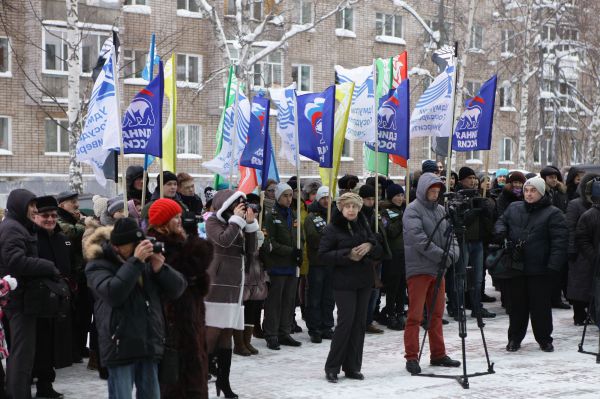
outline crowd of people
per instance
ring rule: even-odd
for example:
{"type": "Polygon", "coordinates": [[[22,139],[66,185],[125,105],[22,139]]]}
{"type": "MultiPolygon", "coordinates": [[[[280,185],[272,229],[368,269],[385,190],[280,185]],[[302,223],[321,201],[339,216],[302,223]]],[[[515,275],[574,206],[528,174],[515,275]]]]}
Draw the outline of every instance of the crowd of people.
{"type": "Polygon", "coordinates": [[[443,324],[466,317],[465,308],[481,323],[497,316],[482,305],[499,299],[509,318],[506,351],[518,351],[530,321],[541,351],[553,352],[552,308],[573,309],[574,325],[583,325],[595,317],[589,313],[600,242],[600,175],[572,167],[564,174],[552,165],[530,175],[499,168],[492,177],[465,167],[447,173],[441,163],[428,160],[412,175],[408,196],[404,186],[380,176],[367,178],[361,186],[358,176],[344,175],[333,190],[316,180],[268,181],[263,197],[224,188],[205,187],[200,197],[190,174],[163,172],[151,194],[141,166],[130,166],[126,172],[127,197],[93,197],[93,210],[81,209],[77,192],[38,196],[22,188],[9,193],[0,232],[0,357],[6,358],[6,376],[2,368],[0,397],[30,399],[32,383],[38,398],[63,398],[54,388],[55,370],[88,360],[87,367],[107,381],[109,398],[131,398],[134,386],[140,398],[208,398],[209,381],[215,379],[216,394],[237,399],[229,379],[234,356],[259,356],[252,339],[265,339],[268,351],[303,345],[293,335],[303,330],[296,320],[304,319],[312,345],[331,339],[328,356],[323,356],[325,379],[336,384],[341,370],[348,379],[364,380],[361,370],[365,334],[383,334],[385,329],[404,331],[405,367],[410,374],[421,373],[419,335],[422,325],[428,330],[431,366],[460,367],[460,362],[451,358],[444,347],[443,324]],[[486,266],[498,293],[497,297],[485,294],[486,266]],[[490,260],[502,250],[501,266],[490,260]]]}

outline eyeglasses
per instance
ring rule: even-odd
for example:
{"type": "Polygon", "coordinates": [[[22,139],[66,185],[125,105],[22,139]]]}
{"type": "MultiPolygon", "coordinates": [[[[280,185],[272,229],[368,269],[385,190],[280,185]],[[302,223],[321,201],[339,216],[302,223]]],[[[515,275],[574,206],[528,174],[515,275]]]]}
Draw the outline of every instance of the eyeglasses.
{"type": "Polygon", "coordinates": [[[48,218],[57,219],[58,217],[58,215],[56,214],[44,214],[40,213],[38,214],[41,218],[46,219],[50,219],[48,218]]]}

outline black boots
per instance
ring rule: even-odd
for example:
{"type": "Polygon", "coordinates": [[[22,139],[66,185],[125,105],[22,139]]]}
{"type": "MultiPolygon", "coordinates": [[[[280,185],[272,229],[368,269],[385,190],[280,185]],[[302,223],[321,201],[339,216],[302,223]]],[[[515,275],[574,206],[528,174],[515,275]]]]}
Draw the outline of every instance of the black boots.
{"type": "Polygon", "coordinates": [[[217,375],[216,386],[217,396],[220,396],[221,390],[224,394],[225,398],[238,398],[238,395],[233,392],[231,388],[229,380],[232,356],[232,348],[219,348],[217,352],[217,375]]]}
{"type": "Polygon", "coordinates": [[[388,329],[399,331],[401,331],[405,329],[405,319],[403,315],[398,313],[394,313],[388,317],[388,321],[387,325],[388,329]]]}

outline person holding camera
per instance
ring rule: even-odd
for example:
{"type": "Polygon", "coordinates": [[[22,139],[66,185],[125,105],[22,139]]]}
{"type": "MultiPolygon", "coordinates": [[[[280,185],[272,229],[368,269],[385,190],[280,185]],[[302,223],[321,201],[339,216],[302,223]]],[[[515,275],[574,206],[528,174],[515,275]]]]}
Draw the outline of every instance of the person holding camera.
{"type": "Polygon", "coordinates": [[[225,189],[217,192],[214,197],[212,203],[216,212],[206,220],[206,230],[208,241],[213,244],[214,256],[209,268],[210,288],[205,300],[207,333],[207,350],[211,364],[216,360],[217,367],[216,371],[217,375],[216,387],[218,396],[222,390],[227,398],[235,398],[239,397],[231,389],[229,379],[232,356],[232,340],[233,330],[244,330],[243,290],[246,266],[250,264],[257,250],[257,233],[259,229],[254,210],[247,206],[245,193],[225,189]]]}
{"type": "Polygon", "coordinates": [[[182,207],[171,199],[163,198],[155,201],[149,209],[149,227],[147,235],[155,239],[154,245],[162,251],[169,265],[184,276],[188,284],[182,295],[177,299],[164,304],[167,327],[167,344],[178,353],[177,359],[179,373],[168,381],[161,381],[162,398],[201,398],[208,397],[208,358],[205,345],[206,337],[204,296],[208,293],[209,281],[207,269],[212,259],[213,249],[211,244],[195,235],[186,235],[182,223],[182,207]]]}
{"type": "Polygon", "coordinates": [[[439,283],[438,291],[433,300],[436,289],[436,276],[458,260],[459,250],[455,237],[451,239],[450,246],[446,248],[449,225],[444,208],[437,203],[440,195],[444,188],[441,178],[432,173],[424,173],[419,180],[416,192],[416,199],[407,206],[403,216],[403,228],[405,255],[405,264],[409,303],[407,318],[404,334],[406,369],[412,374],[419,374],[421,370],[418,359],[419,353],[419,331],[423,316],[423,308],[427,310],[429,321],[430,364],[433,366],[460,367],[460,362],[450,358],[446,353],[443,335],[442,322],[445,300],[445,282],[443,276],[439,283]]]}
{"type": "Polygon", "coordinates": [[[551,204],[551,199],[546,193],[546,184],[543,178],[534,177],[527,180],[523,186],[524,200],[511,203],[496,223],[494,232],[497,243],[507,240],[512,244],[511,269],[513,277],[506,280],[506,291],[509,302],[509,322],[507,351],[512,352],[519,350],[521,342],[525,337],[530,317],[535,338],[543,351],[551,353],[554,349],[551,335],[553,330],[551,301],[552,273],[559,273],[567,258],[568,230],[563,212],[551,204]]]}
{"type": "Polygon", "coordinates": [[[98,335],[101,361],[109,370],[108,383],[109,399],[131,398],[134,384],[138,397],[159,399],[160,395],[158,375],[158,365],[164,354],[165,324],[161,299],[174,300],[182,295],[187,286],[185,279],[181,274],[165,263],[165,256],[155,249],[151,241],[147,239],[135,220],[131,218],[123,218],[117,220],[113,228],[100,228],[89,239],[84,247],[85,257],[89,260],[85,270],[88,283],[95,298],[94,313],[98,335]]]}
{"type": "Polygon", "coordinates": [[[272,210],[265,213],[264,228],[267,242],[263,245],[269,245],[269,250],[264,251],[263,259],[270,278],[270,288],[264,306],[265,311],[263,324],[263,328],[268,349],[279,350],[281,345],[290,346],[301,346],[300,342],[292,338],[290,334],[294,322],[293,318],[298,281],[297,269],[302,263],[302,249],[297,247],[297,227],[299,222],[296,214],[292,208],[293,191],[289,184],[279,183],[276,188],[275,197],[276,202],[272,210]]]}
{"type": "Polygon", "coordinates": [[[337,383],[340,369],[344,370],[346,378],[364,380],[361,370],[368,307],[374,280],[373,265],[379,262],[384,250],[376,236],[372,231],[366,217],[360,213],[364,201],[360,196],[351,192],[347,192],[338,198],[336,204],[338,211],[333,213],[332,222],[325,227],[320,241],[318,255],[322,262],[334,266],[333,277],[334,296],[338,314],[336,326],[325,366],[326,379],[332,383],[337,383]]]}

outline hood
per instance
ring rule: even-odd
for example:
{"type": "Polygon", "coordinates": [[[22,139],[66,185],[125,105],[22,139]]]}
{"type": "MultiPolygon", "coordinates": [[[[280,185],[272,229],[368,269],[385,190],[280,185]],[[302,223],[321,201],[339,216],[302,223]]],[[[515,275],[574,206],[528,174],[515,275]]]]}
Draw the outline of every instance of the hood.
{"type": "Polygon", "coordinates": [[[7,199],[6,210],[6,215],[18,221],[25,226],[29,228],[33,225],[33,222],[27,218],[27,212],[29,204],[36,198],[36,195],[25,189],[16,189],[11,191],[7,199]]]}
{"type": "Polygon", "coordinates": [[[126,171],[126,185],[128,190],[132,190],[133,188],[133,182],[138,178],[143,177],[143,174],[144,170],[142,166],[132,165],[134,166],[129,166],[126,171]]]}
{"type": "Polygon", "coordinates": [[[574,180],[576,176],[580,173],[585,172],[583,169],[576,166],[574,166],[569,169],[567,176],[566,183],[567,187],[574,186],[574,180]]]}
{"type": "Polygon", "coordinates": [[[327,208],[322,207],[319,203],[318,201],[314,201],[307,207],[308,212],[314,213],[327,214],[327,208]]]}
{"type": "Polygon", "coordinates": [[[600,177],[600,174],[590,172],[585,174],[582,178],[578,187],[579,196],[584,201],[590,204],[592,203],[591,198],[591,184],[588,188],[588,183],[598,177],[600,177]]]}
{"type": "Polygon", "coordinates": [[[111,216],[107,211],[105,211],[101,214],[100,219],[100,224],[104,226],[112,226],[115,224],[116,220],[116,219],[111,216]]]}
{"type": "MultiPolygon", "coordinates": [[[[431,203],[427,201],[426,194],[430,187],[436,184],[440,184],[443,188],[444,186],[440,178],[436,175],[432,173],[423,173],[419,179],[417,188],[416,197],[419,201],[425,205],[432,204],[429,206],[437,205],[437,202],[431,203]]],[[[444,188],[441,191],[442,194],[444,192],[444,188]]]]}
{"type": "Polygon", "coordinates": [[[216,215],[219,220],[225,223],[227,222],[222,215],[233,203],[241,197],[245,198],[245,194],[243,192],[226,189],[218,191],[213,198],[212,204],[213,208],[217,210],[216,215]]]}
{"type": "Polygon", "coordinates": [[[90,260],[101,258],[103,257],[103,244],[110,240],[110,233],[112,232],[113,226],[102,226],[97,228],[87,239],[83,244],[83,254],[85,259],[90,260]]]}

